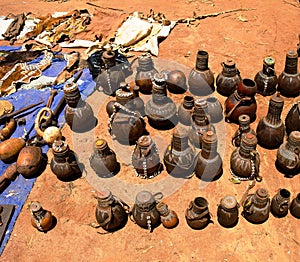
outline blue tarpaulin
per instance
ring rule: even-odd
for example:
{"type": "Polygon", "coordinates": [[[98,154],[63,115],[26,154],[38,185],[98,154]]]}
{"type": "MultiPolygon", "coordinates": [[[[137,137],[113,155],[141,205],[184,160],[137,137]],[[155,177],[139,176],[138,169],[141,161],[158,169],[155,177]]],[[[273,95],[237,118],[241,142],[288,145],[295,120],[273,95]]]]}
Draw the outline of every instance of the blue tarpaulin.
{"type": "MultiPolygon", "coordinates": [[[[13,104],[15,111],[26,106],[36,103],[40,101],[45,101],[37,108],[29,110],[30,114],[25,115],[26,121],[26,126],[18,126],[12,137],[21,137],[24,133],[24,127],[28,133],[29,138],[35,135],[34,124],[34,120],[39,110],[46,105],[51,90],[49,89],[37,90],[30,89],[28,90],[20,90],[8,96],[0,99],[8,100],[13,104]]],[[[36,179],[26,179],[20,174],[17,179],[10,184],[7,189],[0,194],[0,204],[11,204],[15,206],[15,210],[6,232],[0,248],[0,255],[3,251],[12,231],[17,218],[20,213],[34,184],[36,179]]],[[[95,84],[88,69],[84,69],[83,73],[78,82],[79,89],[84,99],[94,91],[95,84]]],[[[50,67],[46,69],[43,73],[44,76],[56,77],[63,69],[66,65],[66,60],[54,58],[50,67]]],[[[58,93],[55,97],[53,102],[51,108],[55,108],[63,94],[63,84],[55,86],[51,87],[57,89],[58,93]]],[[[59,126],[61,127],[65,123],[64,114],[64,110],[62,110],[58,119],[59,126]]],[[[9,165],[0,161],[0,174],[3,174],[6,169],[9,165]]],[[[7,50],[14,51],[19,49],[19,47],[0,47],[0,50],[7,50]]],[[[45,145],[42,149],[44,154],[47,152],[49,148],[45,145]]],[[[42,57],[41,56],[30,63],[37,63],[42,57]]]]}

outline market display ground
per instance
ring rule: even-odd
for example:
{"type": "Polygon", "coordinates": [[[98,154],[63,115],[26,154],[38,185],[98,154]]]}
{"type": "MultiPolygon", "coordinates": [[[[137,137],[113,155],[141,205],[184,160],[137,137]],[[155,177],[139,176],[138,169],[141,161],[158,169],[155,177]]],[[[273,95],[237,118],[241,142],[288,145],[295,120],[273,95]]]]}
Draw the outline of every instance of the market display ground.
{"type": "MultiPolygon", "coordinates": [[[[226,141],[219,138],[219,147],[226,147],[223,155],[224,175],[218,180],[203,186],[195,176],[189,179],[163,200],[179,215],[180,223],[175,229],[168,230],[161,226],[150,233],[129,221],[123,229],[112,234],[98,234],[104,232],[89,225],[95,221],[94,213],[96,202],[93,196],[95,189],[83,178],[68,183],[59,181],[49,168],[38,178],[27,201],[39,200],[45,209],[51,210],[57,219],[56,227],[47,233],[40,233],[30,225],[30,214],[25,205],[16,223],[10,239],[0,259],[2,261],[136,261],[300,261],[300,221],[288,214],[285,218],[278,219],[271,215],[268,221],[261,225],[252,225],[241,216],[238,225],[231,229],[222,228],[217,221],[217,206],[221,198],[228,194],[234,195],[239,200],[249,183],[234,184],[230,182],[229,159],[232,151],[231,138],[238,126],[224,123],[226,141]],[[204,196],[208,201],[214,223],[200,231],[194,231],[186,224],[184,214],[189,202],[198,196],[204,196]]],[[[300,14],[300,3],[294,0],[282,1],[277,0],[255,1],[177,1],[136,1],[90,1],[96,5],[121,9],[125,12],[94,7],[83,1],[50,2],[33,0],[27,1],[2,0],[0,4],[0,15],[16,14],[26,12],[43,15],[57,11],[67,11],[86,8],[94,15],[88,32],[79,35],[85,39],[92,39],[96,35],[102,34],[104,39],[112,35],[127,15],[134,11],[141,11],[147,14],[151,8],[156,12],[163,12],[169,20],[175,20],[192,16],[194,12],[198,15],[239,8],[254,8],[255,10],[232,13],[197,21],[193,25],[179,24],[175,27],[168,38],[159,45],[159,59],[168,60],[190,68],[194,67],[197,50],[202,49],[209,53],[209,64],[216,77],[221,70],[220,62],[230,58],[235,60],[243,78],[253,78],[262,67],[262,59],[267,56],[273,56],[276,60],[275,68],[278,75],[283,69],[287,50],[295,49],[298,41],[300,14]]],[[[281,187],[291,191],[293,199],[300,190],[300,175],[288,180],[275,169],[276,150],[265,150],[258,146],[261,159],[261,174],[264,178],[252,191],[260,187],[266,188],[272,197],[281,187]]],[[[99,122],[93,133],[112,142],[107,130],[107,118],[104,107],[97,113],[99,122]]],[[[123,163],[118,180],[137,184],[152,183],[135,177],[132,167],[123,163]]],[[[267,113],[269,98],[257,95],[258,108],[256,121],[251,127],[256,128],[259,119],[267,113]]],[[[161,144],[168,145],[173,131],[158,131],[148,126],[150,135],[160,137],[161,144]]],[[[71,147],[75,149],[73,134],[66,125],[63,133],[71,147]]],[[[284,111],[282,115],[284,119],[290,106],[298,99],[285,99],[284,111]]],[[[182,101],[183,95],[171,95],[177,105],[182,101]]],[[[121,195],[127,189],[119,186],[112,194],[121,195]]],[[[97,97],[96,93],[87,99],[92,105],[97,97]]],[[[165,171],[153,181],[158,182],[167,175],[165,171]]],[[[225,98],[215,93],[223,104],[225,98]]],[[[9,44],[2,40],[1,45],[9,44]]]]}

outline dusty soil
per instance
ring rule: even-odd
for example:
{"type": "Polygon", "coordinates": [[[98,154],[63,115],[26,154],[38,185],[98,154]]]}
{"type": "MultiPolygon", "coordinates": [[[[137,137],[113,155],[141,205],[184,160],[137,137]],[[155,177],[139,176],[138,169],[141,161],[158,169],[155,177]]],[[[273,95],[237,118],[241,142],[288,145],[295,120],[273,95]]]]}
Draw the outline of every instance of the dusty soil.
{"type": "MultiPolygon", "coordinates": [[[[54,229],[45,234],[37,231],[30,225],[30,212],[24,207],[16,223],[10,239],[1,257],[1,261],[118,261],[210,261],[300,261],[300,232],[299,221],[290,215],[280,219],[270,216],[269,220],[261,225],[253,225],[241,217],[237,226],[231,229],[221,228],[216,219],[217,206],[221,198],[228,194],[233,195],[240,199],[248,183],[236,185],[229,182],[229,158],[233,148],[229,142],[236,129],[236,125],[224,123],[227,139],[219,142],[219,146],[226,146],[223,157],[224,173],[220,179],[201,187],[197,178],[192,177],[163,200],[179,215],[180,223],[175,229],[168,230],[161,226],[150,233],[129,221],[123,229],[112,234],[99,234],[102,230],[92,228],[88,225],[95,221],[94,212],[96,201],[92,196],[96,190],[84,178],[68,183],[61,182],[51,172],[49,168],[38,178],[27,201],[38,200],[47,209],[52,211],[57,219],[57,223],[54,229]],[[189,202],[198,196],[203,196],[208,200],[214,223],[201,231],[194,231],[186,224],[184,214],[189,202]]],[[[2,0],[0,4],[0,16],[12,13],[30,12],[45,16],[45,12],[70,11],[76,8],[87,8],[94,16],[88,32],[80,35],[87,40],[102,33],[104,38],[110,37],[128,13],[135,11],[148,12],[150,8],[163,13],[171,20],[193,16],[193,12],[200,14],[212,13],[230,9],[242,8],[255,8],[251,11],[231,13],[212,18],[196,21],[194,25],[178,24],[167,39],[159,45],[159,59],[170,60],[186,67],[194,67],[197,49],[205,49],[210,54],[209,64],[216,77],[221,69],[220,63],[228,58],[234,58],[243,77],[253,78],[261,68],[263,57],[272,56],[276,59],[276,70],[278,74],[283,70],[286,52],[291,49],[295,49],[298,39],[300,15],[298,2],[294,0],[284,1],[192,1],[156,1],[95,1],[91,3],[101,6],[122,9],[124,13],[87,5],[86,1],[48,2],[32,0],[27,2],[2,0]]],[[[275,169],[276,150],[267,150],[257,147],[261,157],[261,174],[264,180],[254,188],[265,187],[272,197],[280,187],[291,191],[293,199],[299,191],[300,175],[288,180],[275,169]]],[[[93,132],[105,138],[111,143],[111,139],[107,132],[107,118],[103,107],[98,113],[99,123],[93,132]]],[[[152,183],[134,177],[132,167],[123,164],[118,179],[140,184],[152,183]]],[[[259,119],[267,113],[268,98],[257,95],[258,106],[257,121],[251,125],[255,129],[259,119]]],[[[165,145],[169,142],[172,131],[159,132],[149,127],[148,130],[152,136],[161,136],[165,145]]],[[[63,131],[71,147],[76,147],[70,128],[66,126],[63,131]]],[[[285,99],[283,118],[296,99],[285,99]]],[[[178,104],[182,99],[183,95],[171,95],[178,104]]],[[[124,195],[125,188],[119,188],[114,195],[124,195]]],[[[167,176],[165,171],[155,181],[167,176]]],[[[222,104],[226,99],[217,94],[222,104]]],[[[88,100],[94,104],[93,96],[88,100]]]]}

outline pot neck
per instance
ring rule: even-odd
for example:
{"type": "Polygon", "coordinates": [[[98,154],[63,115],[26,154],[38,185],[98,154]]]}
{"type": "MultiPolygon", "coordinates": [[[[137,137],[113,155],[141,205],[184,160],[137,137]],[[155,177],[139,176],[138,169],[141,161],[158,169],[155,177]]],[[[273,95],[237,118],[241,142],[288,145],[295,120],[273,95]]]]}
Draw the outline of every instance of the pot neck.
{"type": "Polygon", "coordinates": [[[286,55],[286,60],[284,72],[288,74],[298,74],[298,55],[296,51],[292,50],[290,52],[289,50],[287,54],[286,55]]]}

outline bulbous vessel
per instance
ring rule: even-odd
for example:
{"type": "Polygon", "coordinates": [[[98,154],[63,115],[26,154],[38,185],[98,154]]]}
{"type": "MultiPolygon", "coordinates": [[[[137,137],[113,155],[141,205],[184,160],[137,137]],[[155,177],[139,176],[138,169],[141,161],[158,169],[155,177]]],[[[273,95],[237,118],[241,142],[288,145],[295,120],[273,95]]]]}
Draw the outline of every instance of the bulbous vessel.
{"type": "Polygon", "coordinates": [[[181,94],[185,92],[186,92],[187,88],[186,81],[186,77],[184,73],[180,70],[175,70],[165,73],[167,74],[166,85],[169,92],[176,94],[181,94]]]}
{"type": "Polygon", "coordinates": [[[111,232],[120,229],[126,225],[128,218],[127,212],[129,211],[129,206],[114,196],[113,196],[111,192],[107,190],[102,190],[94,197],[98,200],[98,204],[96,207],[95,213],[96,219],[100,227],[107,231],[111,232]]]}
{"type": "Polygon", "coordinates": [[[300,75],[298,71],[298,55],[296,51],[295,50],[291,50],[287,52],[286,57],[285,67],[283,72],[280,75],[278,79],[278,87],[277,89],[281,94],[282,95],[286,97],[295,97],[299,96],[300,90],[300,75]]]}
{"type": "Polygon", "coordinates": [[[222,175],[223,171],[222,164],[222,160],[218,152],[217,151],[217,138],[216,134],[212,131],[208,131],[202,135],[202,149],[201,151],[196,158],[195,173],[197,177],[204,181],[213,181],[217,179],[222,175]]]}
{"type": "Polygon", "coordinates": [[[156,206],[156,208],[158,211],[160,215],[161,221],[164,227],[171,229],[177,226],[179,222],[179,219],[175,211],[169,209],[167,204],[166,204],[163,202],[159,202],[156,206]]]}
{"type": "Polygon", "coordinates": [[[120,164],[117,161],[115,151],[111,150],[107,143],[107,141],[103,139],[97,139],[94,144],[94,151],[90,157],[89,161],[92,168],[98,176],[103,177],[110,177],[114,175],[116,175],[120,168],[120,164]]]}
{"type": "Polygon", "coordinates": [[[300,219],[300,193],[298,193],[296,197],[292,200],[290,207],[290,213],[296,218],[300,219]]]}
{"type": "Polygon", "coordinates": [[[25,140],[22,138],[10,138],[0,143],[0,159],[5,163],[11,163],[16,161],[18,157],[18,155],[22,148],[24,148],[26,144],[25,140]]]}
{"type": "Polygon", "coordinates": [[[300,100],[293,104],[293,105],[288,112],[286,118],[285,117],[285,122],[286,132],[288,136],[292,131],[300,131],[300,100]]]}
{"type": "Polygon", "coordinates": [[[177,109],[175,104],[171,98],[167,97],[166,82],[166,78],[164,74],[158,73],[153,76],[153,81],[152,96],[150,100],[146,103],[145,112],[147,116],[149,121],[148,121],[151,126],[158,129],[169,129],[173,127],[177,122],[177,118],[176,113],[177,109]]]}
{"type": "Polygon", "coordinates": [[[218,99],[214,97],[209,97],[206,99],[207,103],[207,110],[209,117],[210,115],[210,120],[212,123],[216,123],[220,122],[223,118],[223,109],[222,105],[218,99]]]}
{"type": "Polygon", "coordinates": [[[239,123],[239,127],[235,133],[232,139],[232,144],[237,147],[241,146],[240,145],[242,135],[245,134],[251,133],[252,134],[255,136],[256,136],[256,132],[250,127],[250,117],[247,115],[240,115],[238,119],[239,123]]]}
{"type": "Polygon", "coordinates": [[[194,171],[195,165],[195,152],[193,147],[189,144],[187,130],[182,127],[178,127],[174,130],[172,139],[171,144],[169,144],[165,151],[164,156],[164,162],[167,171],[170,175],[174,177],[189,178],[194,171]]]}
{"type": "Polygon", "coordinates": [[[51,171],[57,176],[57,178],[63,181],[68,181],[76,179],[80,177],[82,173],[77,162],[77,160],[74,152],[71,150],[66,142],[61,140],[58,140],[53,143],[52,147],[53,157],[50,164],[51,171]]]}
{"type": "Polygon", "coordinates": [[[256,103],[255,96],[257,89],[256,83],[252,80],[246,78],[239,82],[237,90],[226,99],[225,104],[225,117],[228,122],[238,123],[238,117],[243,114],[249,115],[251,123],[255,120],[256,116],[257,105],[256,103]]]}
{"type": "Polygon", "coordinates": [[[190,203],[188,209],[186,209],[185,216],[188,225],[193,229],[200,230],[200,229],[204,229],[211,221],[210,213],[208,207],[208,203],[206,199],[202,197],[197,197],[192,201],[190,203]]]}
{"type": "Polygon", "coordinates": [[[276,75],[274,67],[275,65],[275,59],[272,57],[266,57],[263,61],[263,66],[262,70],[257,73],[254,79],[257,85],[257,93],[258,93],[264,96],[268,96],[272,95],[276,92],[276,88],[278,81],[278,79],[276,75]]]}
{"type": "Polygon", "coordinates": [[[263,117],[259,122],[256,130],[258,142],[259,145],[265,148],[270,149],[274,149],[279,147],[283,142],[284,137],[285,133],[285,127],[283,122],[281,119],[281,115],[283,108],[284,104],[284,100],[279,94],[273,95],[270,100],[269,105],[267,116],[263,117]]]}
{"type": "Polygon", "coordinates": [[[291,132],[286,142],[283,143],[279,148],[277,152],[277,156],[275,164],[276,164],[276,168],[287,177],[292,177],[300,173],[300,162],[299,158],[300,138],[300,132],[298,131],[295,131],[291,132]]]}
{"type": "Polygon", "coordinates": [[[32,226],[42,232],[46,232],[50,230],[53,224],[53,217],[51,212],[47,210],[43,209],[43,208],[39,202],[35,201],[34,201],[30,203],[28,207],[32,216],[31,218],[31,222],[32,226]]]}
{"type": "Polygon", "coordinates": [[[194,146],[198,148],[201,148],[202,144],[202,137],[205,132],[210,131],[210,130],[215,131],[214,125],[210,124],[210,118],[208,114],[207,101],[202,99],[197,99],[194,105],[194,109],[192,114],[191,125],[188,132],[189,139],[194,146]]]}
{"type": "Polygon", "coordinates": [[[248,195],[243,203],[242,202],[243,210],[242,215],[250,222],[256,224],[260,224],[264,222],[269,218],[270,208],[270,200],[267,189],[262,188],[258,188],[254,194],[252,194],[248,195]]]}
{"type": "Polygon", "coordinates": [[[64,95],[67,105],[65,109],[65,119],[67,123],[74,132],[85,132],[90,130],[96,126],[97,120],[94,115],[92,108],[89,104],[82,100],[81,95],[79,91],[77,83],[67,83],[64,87],[64,95]]]}
{"type": "Polygon", "coordinates": [[[181,123],[185,125],[190,125],[191,123],[191,118],[194,106],[194,100],[193,96],[186,95],[185,97],[184,95],[184,99],[182,103],[178,108],[178,118],[181,123]]]}
{"type": "Polygon", "coordinates": [[[214,76],[212,72],[208,66],[208,60],[209,56],[207,52],[203,50],[198,50],[197,55],[195,68],[192,69],[189,75],[188,80],[189,89],[192,94],[199,96],[205,96],[210,94],[214,92],[215,89],[214,84],[214,76]]]}
{"type": "Polygon", "coordinates": [[[145,107],[144,102],[140,96],[139,95],[140,91],[140,87],[136,85],[135,84],[132,88],[134,95],[134,101],[133,101],[135,105],[135,109],[143,116],[145,116],[145,107]]]}
{"type": "Polygon", "coordinates": [[[142,191],[137,194],[132,212],[135,222],[141,227],[147,229],[151,232],[152,232],[155,227],[159,226],[160,222],[160,215],[157,209],[156,210],[157,199],[158,197],[162,198],[162,193],[157,193],[153,195],[148,191],[142,191]]]}
{"type": "Polygon", "coordinates": [[[236,148],[231,155],[230,162],[230,168],[231,174],[241,180],[251,180],[255,179],[261,182],[261,178],[259,175],[260,158],[258,152],[256,151],[257,139],[253,134],[249,133],[242,135],[241,143],[240,147],[236,148]]]}
{"type": "Polygon", "coordinates": [[[154,75],[159,72],[155,69],[155,67],[153,61],[150,54],[146,53],[147,54],[140,55],[138,58],[138,65],[137,72],[135,77],[135,81],[136,85],[140,87],[140,92],[144,94],[151,94],[152,90],[152,79],[154,75]]]}
{"type": "Polygon", "coordinates": [[[137,176],[146,179],[152,178],[159,174],[161,174],[160,173],[162,169],[162,164],[160,163],[160,159],[157,148],[155,144],[149,136],[144,135],[139,138],[132,154],[131,159],[132,164],[135,170],[137,176]]]}
{"type": "Polygon", "coordinates": [[[238,222],[239,217],[239,213],[238,208],[239,206],[235,197],[233,196],[228,195],[221,199],[221,200],[217,210],[218,222],[219,222],[221,226],[228,228],[234,227],[238,222]]]}
{"type": "Polygon", "coordinates": [[[222,68],[223,66],[222,72],[218,75],[216,80],[217,92],[224,96],[230,96],[237,88],[238,83],[243,80],[242,79],[239,71],[236,67],[236,63],[232,60],[230,59],[223,62],[221,64],[222,68]]]}
{"type": "Polygon", "coordinates": [[[276,217],[280,218],[285,216],[289,213],[288,212],[290,201],[290,192],[286,189],[279,189],[279,190],[276,195],[272,198],[271,203],[271,213],[276,217]]]}

